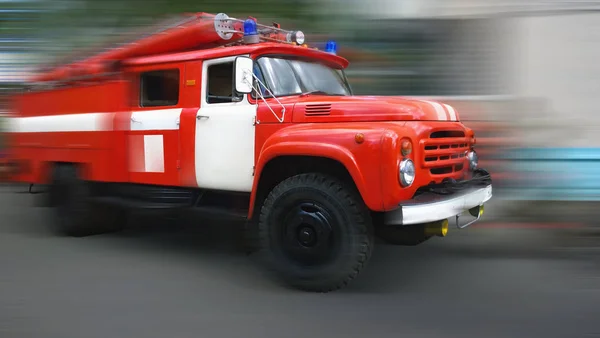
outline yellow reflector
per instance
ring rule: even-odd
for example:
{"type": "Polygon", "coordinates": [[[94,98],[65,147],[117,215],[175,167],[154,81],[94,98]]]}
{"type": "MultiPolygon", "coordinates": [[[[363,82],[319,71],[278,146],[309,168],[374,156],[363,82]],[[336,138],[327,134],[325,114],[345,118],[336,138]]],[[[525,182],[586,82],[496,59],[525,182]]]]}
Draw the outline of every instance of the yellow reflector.
{"type": "Polygon", "coordinates": [[[440,232],[441,232],[442,237],[446,236],[448,232],[449,224],[448,220],[446,219],[442,221],[440,232]]]}

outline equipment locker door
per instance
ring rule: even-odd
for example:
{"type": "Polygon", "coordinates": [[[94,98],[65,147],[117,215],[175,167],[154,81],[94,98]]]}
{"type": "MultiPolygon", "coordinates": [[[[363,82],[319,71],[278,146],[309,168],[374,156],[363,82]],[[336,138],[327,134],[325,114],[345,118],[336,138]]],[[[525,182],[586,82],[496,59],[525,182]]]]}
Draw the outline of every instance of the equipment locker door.
{"type": "Polygon", "coordinates": [[[160,69],[155,66],[151,68],[139,70],[138,74],[134,82],[137,103],[132,110],[130,120],[130,128],[128,136],[129,164],[130,181],[136,183],[163,185],[171,185],[175,186],[179,184],[178,162],[179,158],[179,135],[180,115],[182,111],[181,104],[182,80],[184,76],[184,65],[161,65],[160,69]]]}

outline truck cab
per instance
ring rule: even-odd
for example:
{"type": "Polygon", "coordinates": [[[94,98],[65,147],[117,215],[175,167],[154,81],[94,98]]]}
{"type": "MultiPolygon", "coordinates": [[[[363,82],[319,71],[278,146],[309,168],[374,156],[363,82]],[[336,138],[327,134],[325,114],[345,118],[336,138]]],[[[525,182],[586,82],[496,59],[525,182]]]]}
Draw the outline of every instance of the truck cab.
{"type": "MultiPolygon", "coordinates": [[[[395,245],[415,245],[448,232],[448,218],[456,218],[458,228],[464,228],[481,218],[484,204],[492,197],[491,175],[478,166],[474,132],[461,123],[459,114],[452,106],[439,102],[398,97],[354,96],[344,73],[349,61],[337,55],[335,43],[329,41],[324,51],[306,46],[302,32],[261,25],[253,19],[242,20],[202,13],[176,28],[141,40],[129,47],[94,56],[72,68],[78,70],[104,65],[105,71],[64,79],[59,86],[31,90],[18,98],[11,130],[11,153],[20,170],[12,180],[49,186],[48,203],[56,211],[52,223],[61,234],[81,236],[122,228],[131,209],[137,208],[172,211],[189,208],[242,220],[249,245],[257,250],[269,268],[290,285],[309,291],[329,291],[341,288],[355,278],[369,260],[376,235],[395,245]],[[206,44],[190,51],[184,42],[206,44]],[[459,222],[459,216],[470,213],[471,221],[459,222]]],[[[40,75],[43,83],[64,76],[59,70],[40,75]]]]}

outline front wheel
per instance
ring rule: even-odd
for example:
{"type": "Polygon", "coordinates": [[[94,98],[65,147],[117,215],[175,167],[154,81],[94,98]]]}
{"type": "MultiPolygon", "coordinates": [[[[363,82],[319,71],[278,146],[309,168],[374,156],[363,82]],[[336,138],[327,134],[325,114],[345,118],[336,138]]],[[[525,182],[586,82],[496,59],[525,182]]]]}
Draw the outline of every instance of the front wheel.
{"type": "Polygon", "coordinates": [[[286,179],[275,187],[263,204],[259,218],[259,231],[261,251],[269,266],[289,285],[307,291],[327,292],[342,288],[355,278],[368,261],[372,253],[373,241],[372,221],[369,212],[358,193],[352,188],[334,178],[319,174],[302,174],[286,179]]]}

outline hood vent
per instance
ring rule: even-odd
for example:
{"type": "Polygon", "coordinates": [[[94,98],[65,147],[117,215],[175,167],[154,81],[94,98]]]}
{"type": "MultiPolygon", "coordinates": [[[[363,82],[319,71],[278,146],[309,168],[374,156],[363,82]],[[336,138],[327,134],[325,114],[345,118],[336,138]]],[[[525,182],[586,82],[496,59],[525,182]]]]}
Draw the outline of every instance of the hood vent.
{"type": "Polygon", "coordinates": [[[305,106],[305,115],[308,116],[329,115],[331,110],[331,104],[310,104],[305,106]]]}

